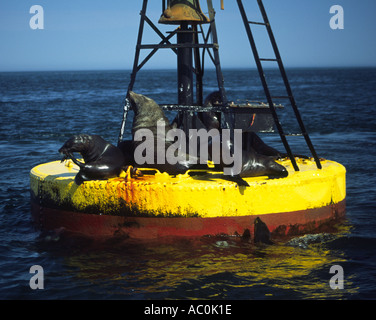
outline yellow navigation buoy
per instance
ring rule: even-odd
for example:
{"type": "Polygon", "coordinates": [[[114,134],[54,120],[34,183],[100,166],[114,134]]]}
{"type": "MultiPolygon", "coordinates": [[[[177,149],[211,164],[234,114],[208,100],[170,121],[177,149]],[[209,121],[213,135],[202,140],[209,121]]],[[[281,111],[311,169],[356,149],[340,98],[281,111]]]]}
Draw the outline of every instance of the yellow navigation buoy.
{"type": "Polygon", "coordinates": [[[122,173],[119,177],[105,180],[86,181],[79,186],[75,184],[74,178],[79,169],[71,162],[61,163],[57,161],[41,164],[33,168],[30,173],[31,181],[32,206],[35,219],[45,228],[65,228],[70,231],[93,235],[112,235],[120,232],[134,238],[153,238],[161,236],[197,236],[221,234],[240,235],[247,229],[252,231],[254,218],[259,217],[265,222],[272,233],[281,235],[311,231],[327,223],[343,216],[345,212],[346,184],[346,170],[341,164],[327,160],[322,160],[322,169],[317,169],[314,161],[309,159],[296,158],[300,171],[295,172],[289,160],[278,161],[289,170],[289,177],[271,180],[267,177],[245,178],[250,187],[239,186],[234,182],[225,180],[223,175],[215,171],[199,172],[190,171],[182,175],[173,176],[150,169],[140,169],[145,175],[132,177],[129,173],[122,173]]]}

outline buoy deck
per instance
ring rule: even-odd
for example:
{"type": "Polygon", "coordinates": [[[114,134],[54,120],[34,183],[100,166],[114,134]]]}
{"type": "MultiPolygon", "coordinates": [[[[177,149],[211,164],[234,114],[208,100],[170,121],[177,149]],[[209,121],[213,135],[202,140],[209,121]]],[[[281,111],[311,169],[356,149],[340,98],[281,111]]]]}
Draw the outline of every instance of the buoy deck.
{"type": "Polygon", "coordinates": [[[215,172],[192,176],[189,172],[183,175],[171,176],[165,173],[145,174],[141,177],[123,176],[107,180],[86,181],[78,187],[73,180],[79,168],[70,162],[62,163],[58,161],[41,164],[32,169],[30,174],[33,215],[42,227],[50,229],[63,227],[71,231],[94,235],[112,235],[120,232],[135,238],[153,238],[161,236],[198,236],[223,233],[230,235],[242,234],[245,229],[253,230],[253,220],[259,216],[268,226],[271,231],[277,234],[302,233],[315,229],[328,222],[342,217],[345,212],[346,184],[346,170],[341,164],[328,160],[322,160],[322,169],[317,169],[313,160],[296,158],[300,171],[295,172],[289,160],[278,161],[290,171],[288,178],[270,179],[266,177],[245,178],[250,187],[240,187],[234,182],[224,180],[222,175],[215,172]]]}

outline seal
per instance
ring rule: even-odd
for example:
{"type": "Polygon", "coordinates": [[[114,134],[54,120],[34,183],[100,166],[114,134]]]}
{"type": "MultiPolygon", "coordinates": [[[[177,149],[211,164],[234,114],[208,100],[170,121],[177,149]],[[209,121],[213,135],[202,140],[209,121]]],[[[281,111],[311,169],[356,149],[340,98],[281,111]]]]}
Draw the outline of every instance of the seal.
{"type": "Polygon", "coordinates": [[[271,242],[271,237],[270,232],[266,224],[258,217],[254,220],[254,242],[255,244],[259,243],[268,244],[273,244],[272,240],[271,242]]]}
{"type": "MultiPolygon", "coordinates": [[[[237,176],[240,178],[267,176],[270,178],[282,178],[288,176],[288,172],[286,168],[275,161],[275,157],[267,156],[258,153],[253,149],[251,148],[247,150],[242,149],[241,154],[241,168],[239,173],[230,176],[237,176]]],[[[215,166],[216,170],[222,170],[227,167],[222,161],[222,155],[220,158],[221,162],[215,166]]],[[[231,143],[228,143],[228,147],[230,147],[231,143]]],[[[211,153],[211,149],[209,149],[209,153],[211,153]]],[[[224,144],[223,140],[221,143],[224,144]]]]}
{"type": "MultiPolygon", "coordinates": [[[[132,134],[133,148],[136,152],[136,149],[145,142],[135,138],[138,131],[146,130],[152,133],[153,144],[149,146],[154,149],[154,158],[148,163],[141,164],[142,167],[149,168],[154,168],[173,175],[182,174],[189,170],[198,166],[190,164],[189,160],[193,158],[187,154],[181,154],[178,160],[174,165],[167,161],[159,161],[159,155],[166,155],[166,151],[174,142],[166,139],[168,130],[169,132],[173,127],[158,104],[152,99],[144,95],[129,91],[129,97],[134,113],[132,129],[132,134]]],[[[137,161],[136,153],[134,161],[138,164],[137,161]]]]}
{"type": "Polygon", "coordinates": [[[283,166],[274,161],[274,157],[266,156],[259,154],[253,150],[242,150],[242,168],[239,176],[243,178],[248,177],[267,176],[270,178],[278,178],[287,177],[288,173],[287,169],[283,166]]]}
{"type": "Polygon", "coordinates": [[[124,140],[120,142],[119,142],[117,146],[122,152],[125,160],[125,164],[134,166],[135,164],[134,158],[134,154],[133,141],[131,140],[124,140]]]}
{"type": "MultiPolygon", "coordinates": [[[[246,131],[242,133],[242,149],[247,150],[253,149],[256,153],[268,156],[281,157],[282,155],[279,151],[265,144],[259,136],[255,132],[251,131],[246,131]]],[[[220,128],[220,112],[201,112],[200,118],[204,126],[209,130],[213,128],[218,129],[220,128]]],[[[222,99],[219,91],[214,91],[208,95],[205,99],[204,103],[204,107],[210,107],[216,104],[221,104],[222,99]]]]}
{"type": "Polygon", "coordinates": [[[98,135],[79,134],[73,136],[65,142],[58,152],[64,155],[62,161],[70,158],[80,169],[75,178],[75,182],[79,185],[84,181],[93,180],[105,180],[119,175],[122,169],[125,164],[125,160],[122,152],[120,149],[108,142],[98,135]],[[85,163],[80,162],[73,155],[74,151],[80,153],[85,163]]]}
{"type": "MultiPolygon", "coordinates": [[[[239,177],[243,178],[246,177],[267,176],[271,178],[285,177],[288,176],[288,172],[285,167],[275,162],[274,160],[281,157],[281,153],[277,150],[265,144],[257,134],[253,132],[242,132],[242,168],[239,177]]],[[[207,130],[216,129],[220,128],[220,113],[210,112],[203,112],[201,116],[202,121],[207,130]]],[[[216,91],[209,94],[205,99],[204,106],[206,107],[221,103],[222,99],[219,91],[216,91]]],[[[228,144],[229,149],[232,144],[228,144]]]]}
{"type": "MultiPolygon", "coordinates": [[[[160,163],[158,160],[158,154],[165,154],[167,149],[175,142],[166,140],[166,132],[174,128],[170,124],[159,105],[152,99],[140,94],[129,91],[129,98],[135,114],[134,116],[132,129],[133,143],[134,150],[144,142],[134,138],[138,130],[149,130],[152,134],[154,144],[149,147],[154,149],[154,159],[149,163],[142,164],[143,167],[154,168],[170,174],[182,174],[191,169],[208,169],[208,165],[196,164],[200,161],[192,161],[192,155],[187,154],[183,154],[178,162],[174,164],[166,163],[160,163]],[[163,126],[165,135],[158,134],[159,130],[158,125],[163,126]]],[[[286,168],[276,163],[272,157],[260,155],[252,149],[250,150],[243,150],[240,174],[236,173],[228,176],[223,176],[224,179],[237,182],[239,185],[248,186],[248,183],[241,178],[246,177],[252,177],[266,175],[272,177],[284,177],[288,175],[286,168]]],[[[221,163],[215,163],[213,171],[222,171],[226,167],[222,162],[222,155],[221,158],[221,163]]],[[[207,119],[211,124],[210,119],[211,115],[209,113],[207,119]]],[[[210,145],[209,147],[209,155],[212,153],[210,145]]]]}

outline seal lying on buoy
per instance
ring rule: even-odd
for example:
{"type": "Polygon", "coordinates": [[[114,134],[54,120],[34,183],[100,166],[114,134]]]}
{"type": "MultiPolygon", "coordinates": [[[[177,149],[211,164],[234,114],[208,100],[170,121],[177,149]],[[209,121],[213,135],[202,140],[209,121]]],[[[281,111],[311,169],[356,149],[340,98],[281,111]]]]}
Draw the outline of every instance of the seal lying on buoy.
{"type": "Polygon", "coordinates": [[[156,168],[162,172],[166,172],[173,175],[185,173],[188,170],[194,168],[198,168],[197,165],[191,164],[189,160],[191,156],[184,153],[174,165],[165,159],[166,151],[174,142],[172,141],[166,140],[167,132],[173,129],[169,121],[158,104],[152,99],[143,95],[129,91],[129,97],[134,113],[132,129],[132,136],[135,162],[137,163],[137,158],[141,156],[137,153],[137,147],[145,142],[137,138],[137,133],[151,133],[152,144],[148,147],[153,150],[153,159],[139,165],[146,168],[156,168]]]}
{"type": "MultiPolygon", "coordinates": [[[[242,133],[242,146],[243,150],[252,151],[264,156],[274,157],[275,159],[280,158],[285,158],[290,156],[286,153],[282,153],[270,146],[265,143],[255,132],[251,131],[246,131],[242,133]]],[[[207,130],[220,128],[220,112],[202,112],[200,116],[199,116],[202,123],[207,130]]],[[[204,107],[209,107],[223,103],[221,95],[219,91],[214,91],[208,95],[205,99],[204,103],[204,107]]],[[[309,159],[309,156],[295,154],[292,156],[296,157],[309,159]]]]}
{"type": "MultiPolygon", "coordinates": [[[[282,178],[288,176],[288,172],[286,168],[275,161],[275,157],[267,156],[257,153],[253,148],[241,149],[241,161],[240,159],[241,167],[240,171],[238,174],[239,178],[266,176],[270,178],[282,178]]],[[[220,156],[220,162],[214,167],[218,170],[223,170],[228,166],[222,162],[222,156],[220,156]]],[[[226,148],[230,149],[231,144],[228,140],[226,148]]],[[[212,154],[213,153],[211,145],[209,145],[209,153],[212,154]]],[[[222,144],[227,143],[224,141],[219,142],[222,144]]],[[[212,141],[212,144],[216,143],[212,141]]],[[[236,150],[234,152],[236,155],[236,150]]]]}
{"type": "Polygon", "coordinates": [[[286,168],[274,161],[273,157],[266,156],[258,154],[253,150],[248,151],[244,150],[242,152],[242,169],[239,175],[243,178],[246,177],[267,176],[271,178],[286,177],[288,176],[288,172],[286,168]]]}
{"type": "Polygon", "coordinates": [[[98,135],[79,134],[73,136],[65,142],[63,146],[58,151],[64,155],[62,161],[70,158],[80,169],[75,178],[75,182],[79,185],[84,181],[91,180],[103,180],[118,176],[121,171],[125,161],[123,154],[120,149],[111,144],[98,135]],[[77,152],[81,154],[85,163],[78,161],[72,153],[77,152]]]}
{"type": "MultiPolygon", "coordinates": [[[[284,177],[288,176],[288,172],[285,167],[275,162],[274,160],[282,155],[280,152],[264,143],[260,137],[255,132],[242,132],[242,167],[239,176],[243,178],[246,177],[267,176],[272,177],[284,177]]],[[[211,112],[203,112],[201,116],[202,121],[207,130],[216,129],[220,128],[219,117],[220,117],[219,113],[211,112]]],[[[212,106],[221,103],[222,99],[219,91],[215,91],[207,96],[204,103],[204,107],[212,106]]],[[[228,148],[230,148],[232,144],[228,144],[228,148]]]]}
{"type": "MultiPolygon", "coordinates": [[[[267,156],[281,157],[281,153],[277,150],[265,144],[259,136],[255,132],[251,131],[247,131],[242,133],[242,146],[244,150],[248,150],[252,149],[259,154],[267,156]]],[[[220,128],[220,113],[216,112],[202,112],[200,116],[202,122],[208,131],[213,128],[218,129],[220,128]]],[[[219,91],[214,91],[208,95],[205,99],[204,103],[204,107],[209,107],[220,104],[222,100],[221,95],[219,91]]]]}
{"type": "MultiPolygon", "coordinates": [[[[195,169],[209,169],[207,163],[200,163],[200,158],[193,155],[181,152],[178,159],[175,163],[171,163],[164,158],[169,149],[175,142],[167,139],[167,132],[175,128],[170,124],[159,105],[152,99],[143,95],[129,91],[129,99],[133,107],[134,115],[132,130],[134,154],[135,163],[143,167],[154,168],[172,175],[183,174],[188,170],[195,169]],[[147,135],[150,133],[152,141],[148,147],[149,150],[153,149],[153,158],[149,162],[139,163],[136,158],[141,158],[137,151],[138,147],[146,143],[137,137],[137,133],[143,131],[147,135]],[[162,160],[159,158],[162,154],[162,160]]],[[[227,180],[233,181],[242,186],[248,186],[248,183],[237,175],[225,176],[223,178],[227,180]]],[[[122,150],[130,149],[129,143],[120,144],[122,150]]],[[[223,171],[223,167],[215,165],[214,170],[219,171],[223,171]]]]}
{"type": "MultiPolygon", "coordinates": [[[[129,97],[135,114],[134,117],[132,130],[133,140],[133,146],[135,150],[135,159],[137,156],[136,148],[145,142],[136,137],[138,130],[144,130],[152,135],[152,143],[149,148],[154,150],[153,157],[149,163],[139,164],[145,167],[151,167],[170,174],[177,174],[184,173],[190,169],[208,169],[207,165],[197,164],[200,161],[192,162],[192,155],[185,154],[174,164],[166,163],[161,163],[158,158],[161,155],[165,156],[167,150],[174,142],[166,140],[166,132],[173,129],[168,120],[159,106],[155,101],[143,95],[130,92],[129,97]],[[163,127],[161,135],[159,127],[163,127]]],[[[284,177],[288,175],[287,170],[282,166],[275,162],[273,158],[266,157],[258,154],[252,150],[251,151],[243,150],[241,158],[240,170],[226,177],[227,179],[243,177],[252,177],[265,175],[275,177],[284,177]]],[[[222,171],[229,166],[222,163],[222,154],[220,163],[215,163],[214,170],[222,171]]],[[[244,180],[244,185],[248,185],[244,180]]],[[[217,138],[221,138],[219,134],[217,138]]],[[[239,157],[236,157],[237,162],[239,157]]]]}

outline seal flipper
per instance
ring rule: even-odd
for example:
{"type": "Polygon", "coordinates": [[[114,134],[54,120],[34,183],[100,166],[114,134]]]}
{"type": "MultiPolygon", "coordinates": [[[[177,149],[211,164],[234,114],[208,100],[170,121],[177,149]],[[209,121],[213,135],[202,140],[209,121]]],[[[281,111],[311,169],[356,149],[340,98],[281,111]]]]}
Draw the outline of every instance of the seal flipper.
{"type": "Polygon", "coordinates": [[[85,168],[85,164],[77,160],[76,158],[72,157],[71,156],[72,161],[78,166],[82,169],[85,168]]]}
{"type": "Polygon", "coordinates": [[[232,176],[228,175],[223,175],[221,178],[221,179],[229,181],[235,182],[239,185],[238,186],[250,187],[249,186],[248,182],[243,179],[240,175],[236,175],[232,176]]]}
{"type": "Polygon", "coordinates": [[[242,168],[240,173],[240,177],[246,177],[267,176],[270,178],[278,178],[287,177],[288,173],[287,169],[283,166],[274,161],[274,158],[269,156],[265,156],[257,153],[253,150],[247,151],[243,150],[242,157],[242,168]]]}
{"type": "Polygon", "coordinates": [[[76,175],[74,180],[75,182],[78,186],[82,184],[85,180],[85,178],[84,180],[81,174],[81,172],[78,172],[76,175]]]}

